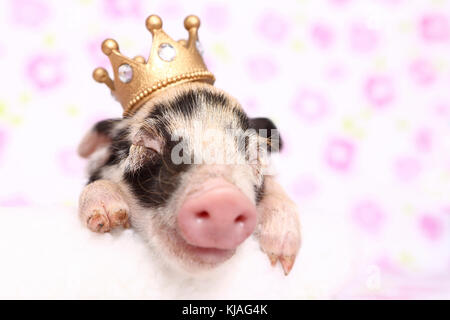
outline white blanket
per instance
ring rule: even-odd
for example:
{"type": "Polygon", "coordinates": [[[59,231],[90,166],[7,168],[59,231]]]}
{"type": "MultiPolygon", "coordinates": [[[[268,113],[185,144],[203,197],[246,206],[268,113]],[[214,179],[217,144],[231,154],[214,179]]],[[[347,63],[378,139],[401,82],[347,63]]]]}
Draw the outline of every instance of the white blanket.
{"type": "Polygon", "coordinates": [[[0,298],[78,298],[173,299],[232,299],[236,298],[263,299],[333,298],[337,296],[351,275],[355,251],[351,239],[337,220],[303,217],[303,245],[291,274],[285,277],[280,266],[271,267],[268,259],[259,249],[257,242],[253,239],[247,240],[233,259],[220,268],[207,274],[192,276],[177,274],[157,261],[139,235],[132,230],[120,230],[106,234],[94,234],[79,223],[75,207],[27,207],[21,208],[0,208],[0,214],[3,228],[0,234],[0,298]]]}

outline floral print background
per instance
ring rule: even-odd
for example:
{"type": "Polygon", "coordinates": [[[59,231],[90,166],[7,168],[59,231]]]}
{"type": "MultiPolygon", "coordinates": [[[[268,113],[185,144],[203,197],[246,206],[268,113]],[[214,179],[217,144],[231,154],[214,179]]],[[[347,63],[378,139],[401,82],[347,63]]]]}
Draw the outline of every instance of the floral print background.
{"type": "MultiPolygon", "coordinates": [[[[201,19],[200,37],[208,67],[216,74],[216,84],[238,98],[250,116],[269,116],[279,125],[286,147],[278,161],[280,180],[299,205],[302,217],[317,214],[337,218],[353,232],[362,248],[358,254],[354,276],[338,293],[337,297],[421,298],[450,296],[450,0],[377,0],[209,1],[77,0],[69,1],[13,0],[0,2],[0,69],[2,73],[0,99],[0,207],[76,206],[78,195],[85,181],[83,160],[76,155],[76,147],[82,135],[99,119],[121,116],[121,106],[112,99],[106,87],[93,81],[91,75],[96,66],[110,67],[100,48],[102,39],[112,37],[118,41],[122,52],[129,56],[148,55],[152,39],[144,24],[145,18],[153,12],[163,17],[165,31],[176,39],[187,37],[182,22],[186,14],[196,13],[201,19]]],[[[334,241],[323,234],[324,241],[334,241]]]]}

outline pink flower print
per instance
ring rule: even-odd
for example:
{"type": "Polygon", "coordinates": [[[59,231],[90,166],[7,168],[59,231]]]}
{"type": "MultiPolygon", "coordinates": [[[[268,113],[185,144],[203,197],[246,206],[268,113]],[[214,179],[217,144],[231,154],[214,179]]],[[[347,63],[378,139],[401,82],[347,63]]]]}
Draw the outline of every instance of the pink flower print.
{"type": "Polygon", "coordinates": [[[247,111],[251,113],[259,110],[259,106],[260,108],[259,103],[257,99],[252,97],[245,100],[244,107],[246,110],[247,111]]]}
{"type": "Polygon", "coordinates": [[[427,14],[423,16],[420,22],[420,32],[422,37],[424,41],[429,42],[444,42],[450,40],[450,24],[447,16],[443,15],[439,13],[432,14],[427,14]]]}
{"type": "Polygon", "coordinates": [[[430,84],[434,82],[436,77],[434,68],[433,67],[427,60],[422,59],[418,59],[418,60],[413,61],[410,66],[410,72],[413,79],[416,83],[422,86],[430,85],[430,84]]]}
{"type": "Polygon", "coordinates": [[[345,5],[351,1],[352,0],[329,0],[329,2],[333,4],[338,6],[342,6],[345,5]]]}
{"type": "Polygon", "coordinates": [[[326,68],[325,73],[325,75],[328,79],[333,80],[341,80],[346,77],[347,73],[345,66],[337,64],[336,65],[332,65],[326,68]]]}
{"type": "Polygon", "coordinates": [[[312,91],[307,90],[303,90],[298,94],[294,100],[293,107],[295,111],[300,117],[309,122],[313,122],[318,120],[324,117],[327,112],[328,106],[325,97],[320,93],[312,91]]]}
{"type": "Polygon", "coordinates": [[[14,22],[18,24],[24,25],[30,27],[37,27],[44,23],[48,19],[50,15],[50,11],[48,6],[45,1],[33,0],[15,0],[11,1],[12,7],[12,17],[14,22]]]}
{"type": "Polygon", "coordinates": [[[362,24],[356,24],[351,27],[350,34],[350,40],[352,48],[356,51],[361,52],[367,52],[373,50],[377,45],[378,41],[378,37],[377,33],[373,30],[369,29],[369,28],[362,24]]]}
{"type": "Polygon", "coordinates": [[[447,206],[443,206],[441,210],[444,214],[446,214],[450,216],[450,205],[445,205],[447,206]]]}
{"type": "Polygon", "coordinates": [[[31,201],[25,196],[21,194],[16,194],[0,200],[0,206],[3,207],[18,207],[27,206],[31,205],[31,201]]]}
{"type": "Polygon", "coordinates": [[[300,198],[309,198],[316,194],[318,190],[318,186],[315,180],[311,177],[299,177],[295,183],[294,183],[292,188],[295,195],[300,198]]]}
{"type": "Polygon", "coordinates": [[[398,178],[403,181],[407,182],[417,177],[421,170],[421,166],[418,160],[414,158],[410,157],[401,157],[395,161],[395,172],[398,178]]]}
{"type": "Polygon", "coordinates": [[[333,30],[329,27],[327,25],[321,24],[317,24],[312,28],[311,33],[311,35],[314,42],[317,46],[323,49],[327,49],[328,48],[332,45],[334,38],[333,30]]]}
{"type": "Polygon", "coordinates": [[[428,152],[430,152],[432,148],[432,134],[430,130],[425,128],[423,128],[418,131],[415,136],[415,143],[418,150],[419,151],[423,153],[428,152]]]}
{"type": "Polygon", "coordinates": [[[379,0],[377,1],[384,2],[387,4],[392,5],[396,5],[401,4],[401,2],[405,1],[403,0],[379,0]]]}
{"type": "Polygon", "coordinates": [[[110,66],[110,63],[108,58],[101,50],[101,45],[103,40],[107,38],[108,37],[104,36],[91,40],[89,40],[86,45],[86,48],[91,58],[93,63],[96,66],[102,67],[106,68],[110,66]]]}
{"type": "Polygon", "coordinates": [[[436,241],[440,239],[442,235],[444,230],[443,221],[439,218],[436,216],[429,214],[423,214],[419,219],[419,227],[422,234],[425,237],[431,241],[436,241]]]}
{"type": "Polygon", "coordinates": [[[205,23],[211,30],[218,31],[222,31],[226,29],[229,24],[229,19],[230,21],[228,7],[224,4],[211,4],[205,7],[203,20],[204,18],[205,23]]]}
{"type": "Polygon", "coordinates": [[[365,200],[356,204],[352,212],[352,218],[354,222],[362,229],[368,233],[374,234],[379,232],[383,224],[385,219],[385,215],[383,211],[377,203],[370,201],[365,200]]]}
{"type": "Polygon", "coordinates": [[[84,166],[83,162],[77,154],[74,148],[69,148],[68,149],[64,149],[59,152],[58,155],[57,160],[59,164],[60,167],[65,174],[70,175],[78,175],[82,173],[83,171],[84,166]]]}
{"type": "Polygon", "coordinates": [[[253,58],[249,60],[247,64],[250,76],[255,80],[264,81],[268,80],[276,75],[278,71],[278,68],[273,59],[262,57],[256,57],[258,58],[253,58]]]}
{"type": "Polygon", "coordinates": [[[160,13],[162,17],[173,18],[179,18],[183,13],[183,9],[180,2],[178,1],[172,1],[168,2],[162,2],[157,12],[161,12],[160,13]]]}
{"type": "Polygon", "coordinates": [[[402,270],[389,256],[383,255],[376,260],[376,264],[381,270],[384,274],[399,275],[401,275],[403,271],[402,270]]]}
{"type": "Polygon", "coordinates": [[[40,89],[44,90],[53,88],[61,84],[64,78],[62,66],[62,58],[56,56],[38,55],[32,58],[31,58],[27,65],[26,74],[29,79],[34,85],[40,89]]]}
{"type": "Polygon", "coordinates": [[[387,106],[394,98],[395,92],[394,94],[394,89],[392,81],[388,78],[384,76],[372,76],[366,81],[365,88],[365,93],[367,98],[375,107],[380,108],[387,106]]]}
{"type": "Polygon", "coordinates": [[[349,170],[352,164],[354,156],[355,150],[355,146],[350,142],[344,139],[336,138],[329,142],[325,149],[325,160],[329,167],[335,170],[339,171],[344,172],[349,170]]]}
{"type": "Polygon", "coordinates": [[[257,27],[258,32],[266,39],[272,42],[277,43],[282,42],[286,37],[289,30],[289,25],[283,17],[277,13],[273,12],[268,12],[262,16],[259,20],[257,27]]]}
{"type": "Polygon", "coordinates": [[[4,152],[4,151],[6,147],[7,139],[7,135],[6,131],[2,130],[0,130],[0,160],[1,162],[4,152]]]}
{"type": "Polygon", "coordinates": [[[437,116],[441,117],[445,117],[449,115],[450,115],[450,104],[442,103],[440,103],[435,106],[434,110],[437,116]]]}
{"type": "Polygon", "coordinates": [[[116,19],[126,17],[139,17],[142,9],[141,6],[141,0],[104,0],[105,13],[112,18],[116,19]]]}

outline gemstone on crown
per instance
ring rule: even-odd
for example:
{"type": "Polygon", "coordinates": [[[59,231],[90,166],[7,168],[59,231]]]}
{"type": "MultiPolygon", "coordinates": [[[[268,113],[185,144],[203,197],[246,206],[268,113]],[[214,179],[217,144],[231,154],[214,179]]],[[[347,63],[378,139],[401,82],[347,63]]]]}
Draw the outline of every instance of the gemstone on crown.
{"type": "Polygon", "coordinates": [[[131,81],[133,76],[133,71],[132,67],[128,64],[123,64],[119,66],[118,70],[118,74],[119,78],[123,83],[127,83],[131,81]]]}
{"type": "Polygon", "coordinates": [[[176,54],[176,52],[172,45],[171,45],[168,43],[163,43],[159,46],[158,50],[158,54],[159,56],[162,60],[170,62],[171,61],[175,58],[176,54]]]}

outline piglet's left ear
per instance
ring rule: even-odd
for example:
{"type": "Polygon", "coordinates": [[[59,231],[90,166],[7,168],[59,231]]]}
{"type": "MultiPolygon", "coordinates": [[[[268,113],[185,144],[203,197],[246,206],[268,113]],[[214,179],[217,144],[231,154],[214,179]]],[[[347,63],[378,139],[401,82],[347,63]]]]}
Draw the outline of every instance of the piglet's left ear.
{"type": "Polygon", "coordinates": [[[268,151],[273,152],[279,152],[282,148],[282,142],[281,137],[277,128],[271,120],[267,118],[253,118],[249,120],[249,127],[255,130],[262,136],[268,138],[269,142],[268,151]],[[264,130],[266,131],[259,131],[264,130]]]}

